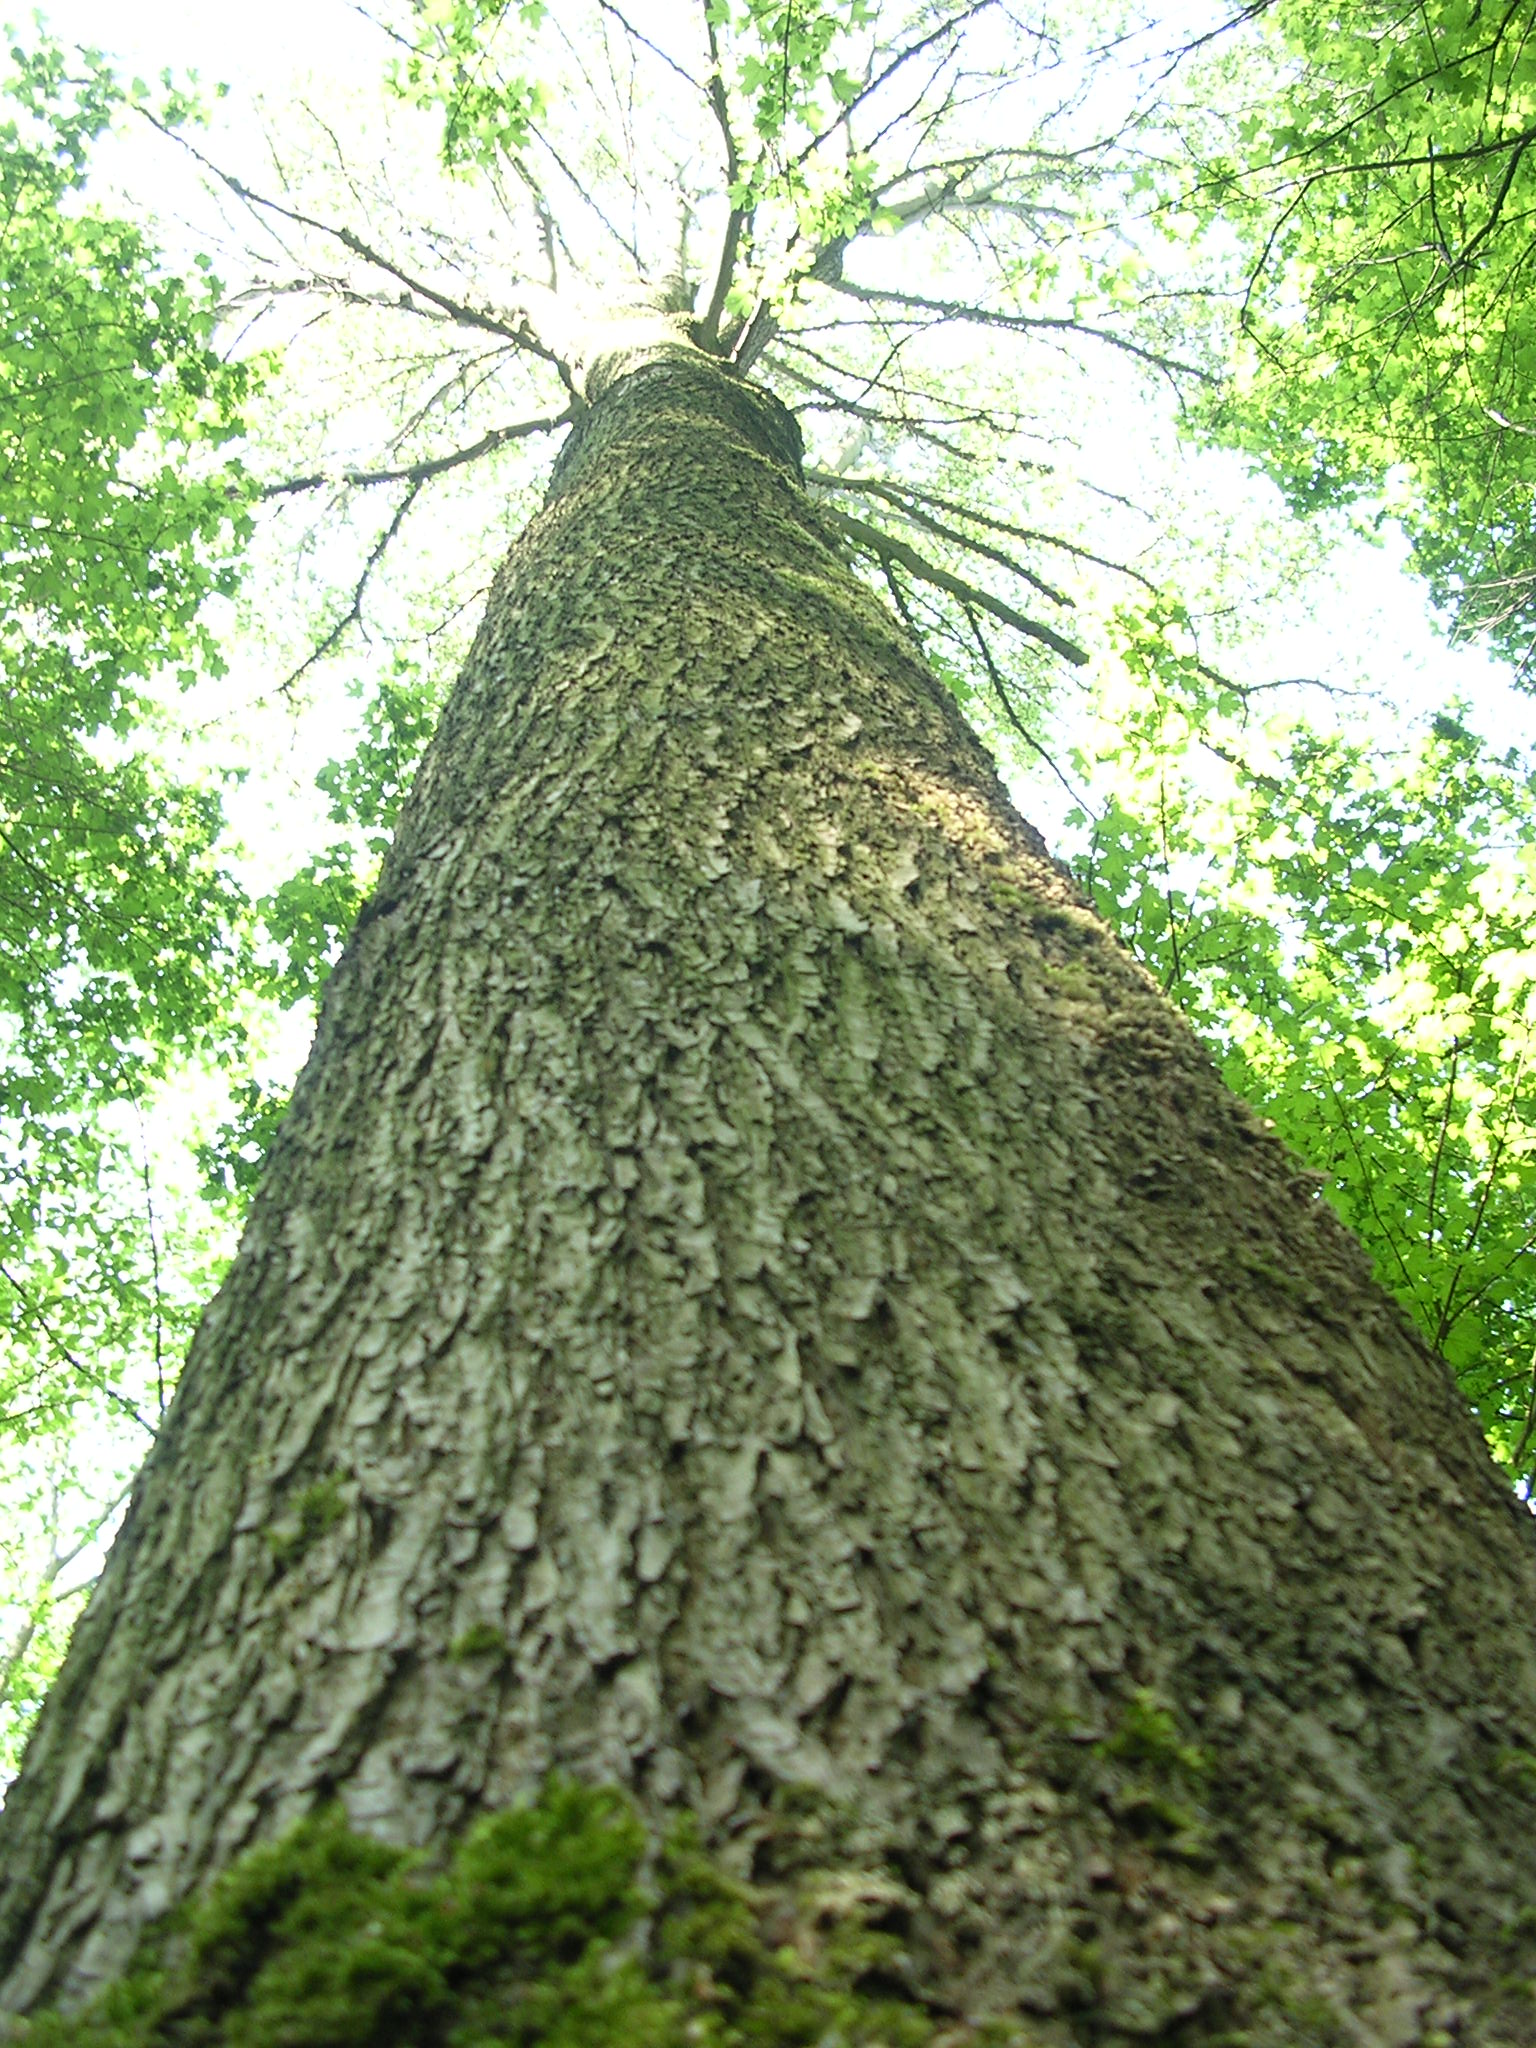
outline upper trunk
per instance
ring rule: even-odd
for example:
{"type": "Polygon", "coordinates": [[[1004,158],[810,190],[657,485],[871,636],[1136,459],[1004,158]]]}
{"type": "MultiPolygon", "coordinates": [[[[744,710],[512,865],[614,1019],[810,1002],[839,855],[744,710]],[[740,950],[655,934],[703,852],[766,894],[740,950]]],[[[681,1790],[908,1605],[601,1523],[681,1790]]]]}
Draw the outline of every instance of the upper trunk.
{"type": "Polygon", "coordinates": [[[844,1861],[893,1864],[922,1898],[925,1953],[959,2003],[1042,2015],[1041,2040],[1145,2035],[1188,2013],[1257,2042],[1334,2038],[1287,2015],[1301,1998],[1337,2007],[1338,2040],[1413,2042],[1491,1999],[1510,1909],[1536,1904],[1536,1845],[1499,1762],[1532,1737],[1536,1555],[1442,1369],[1369,1280],[1361,1254],[1012,812],[987,757],[899,628],[851,574],[797,485],[794,423],[715,365],[677,349],[601,390],[501,577],[371,903],[329,985],[318,1035],[244,1237],[10,1799],[0,1848],[11,2004],[80,1993],[121,1965],[139,1928],[239,1850],[338,1792],[355,1822],[397,1841],[431,1842],[561,1769],[630,1785],[648,1816],[690,1805],[729,1855],[772,1861],[776,1786],[813,1785],[845,1807],[844,1861]]]}

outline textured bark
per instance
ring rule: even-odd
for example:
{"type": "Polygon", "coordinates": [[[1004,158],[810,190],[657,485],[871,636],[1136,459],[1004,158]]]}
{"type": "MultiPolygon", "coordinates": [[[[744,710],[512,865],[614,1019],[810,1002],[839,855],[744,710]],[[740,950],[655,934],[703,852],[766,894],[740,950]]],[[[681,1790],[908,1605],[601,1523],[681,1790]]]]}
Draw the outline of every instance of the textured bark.
{"type": "Polygon", "coordinates": [[[628,1785],[654,1821],[687,1804],[741,1867],[772,1867],[787,1787],[814,1787],[841,1812],[840,1857],[895,1868],[912,1892],[923,1965],[959,2008],[1030,2013],[1034,2042],[1105,2041],[1243,2024],[1251,2041],[1535,2041],[1529,2007],[1497,2006],[1513,1909],[1536,1905],[1536,1833],[1507,1756],[1534,1748],[1536,1554],[1443,1370],[1369,1280],[1362,1255],[1012,812],[985,753],[890,617],[850,573],[799,487],[789,417],[705,360],[678,350],[609,378],[504,570],[372,901],[328,987],[318,1035],[247,1230],[7,1807],[0,1857],[9,2004],[78,1997],[123,1964],[139,1929],[239,1851],[338,1793],[355,1822],[392,1840],[427,1844],[534,1787],[551,1767],[628,1785]],[[1209,1767],[1150,1734],[1142,1688],[1167,1701],[1209,1767]]]}

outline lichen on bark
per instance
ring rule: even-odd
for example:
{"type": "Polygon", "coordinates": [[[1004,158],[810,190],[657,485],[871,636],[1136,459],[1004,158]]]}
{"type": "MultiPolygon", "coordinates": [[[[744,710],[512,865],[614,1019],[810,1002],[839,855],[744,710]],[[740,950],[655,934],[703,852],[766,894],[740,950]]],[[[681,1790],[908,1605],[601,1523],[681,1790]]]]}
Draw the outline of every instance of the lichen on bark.
{"type": "Polygon", "coordinates": [[[1532,2043],[1518,1916],[1536,1904],[1536,1830],[1510,1754],[1534,1750],[1536,1555],[1441,1367],[1370,1281],[1363,1257],[1014,813],[980,744],[803,495],[789,415],[695,351],[617,362],[502,573],[370,905],[329,985],[316,1042],[250,1220],[4,1818],[0,1924],[11,2006],[79,2000],[124,1967],[142,1933],[239,1856],[330,1803],[386,1845],[444,1845],[560,1773],[625,1789],[655,1843],[691,1814],[709,1855],[747,1881],[771,1877],[794,1799],[836,1810],[841,1870],[882,1873],[910,1895],[912,1968],[960,2018],[1003,2017],[1034,2042],[1532,2043]]]}

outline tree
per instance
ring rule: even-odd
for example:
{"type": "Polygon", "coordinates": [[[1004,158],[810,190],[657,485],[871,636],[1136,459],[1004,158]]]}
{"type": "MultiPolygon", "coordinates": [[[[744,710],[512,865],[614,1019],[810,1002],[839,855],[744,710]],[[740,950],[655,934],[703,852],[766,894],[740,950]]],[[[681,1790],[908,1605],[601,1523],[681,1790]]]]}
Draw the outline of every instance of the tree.
{"type": "MultiPolygon", "coordinates": [[[[525,2006],[454,2003],[475,1969],[527,1987],[527,1957],[457,1954],[379,1897],[390,1859],[314,1822],[289,1866],[234,1862],[336,1796],[370,1836],[438,1848],[557,1772],[625,1786],[653,1844],[690,1811],[717,1874],[606,1977],[596,1963],[547,2037],[594,2041],[601,1984],[676,1986],[651,2039],[726,2039],[757,1984],[786,1985],[848,1924],[872,1934],[851,1984],[899,2011],[906,2038],[965,2040],[988,2014],[1020,2040],[1530,2040],[1517,1980],[1536,1887],[1529,1828],[1532,1545],[1441,1366],[1370,1280],[1359,1251],[1010,807],[984,749],[846,550],[857,543],[966,608],[1018,607],[802,491],[800,429],[740,359],[792,306],[793,282],[723,335],[708,266],[691,302],[571,320],[569,297],[476,316],[563,385],[572,422],[543,507],[510,558],[325,1001],[316,1048],[275,1144],[250,1222],[5,1811],[4,1938],[11,2005],[78,1996],[126,1966],[140,1930],[232,1862],[247,1906],[191,1945],[212,1976],[142,1980],[94,2039],[529,2039],[525,2006]],[[271,1950],[334,1906],[352,1938],[323,1979],[275,1981],[271,1950]]],[[[581,1964],[622,1918],[570,1908],[535,1960],[581,1964]]],[[[752,83],[770,125],[805,27],[773,17],[786,61],[752,83]]],[[[417,1889],[437,1924],[456,1896],[417,1889]]]]}

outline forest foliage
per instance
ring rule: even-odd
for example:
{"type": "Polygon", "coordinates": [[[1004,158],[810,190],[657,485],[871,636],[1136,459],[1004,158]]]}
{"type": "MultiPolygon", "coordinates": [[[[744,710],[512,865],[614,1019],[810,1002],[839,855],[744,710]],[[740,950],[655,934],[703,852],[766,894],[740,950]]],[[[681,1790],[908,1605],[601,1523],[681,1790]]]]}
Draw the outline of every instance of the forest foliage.
{"type": "Polygon", "coordinates": [[[1310,0],[1276,0],[1267,22],[1285,57],[1282,91],[1226,96],[1214,135],[1203,137],[1193,203],[1244,238],[1235,371],[1206,413],[1210,428],[1263,461],[1299,509],[1366,503],[1377,517],[1382,498],[1411,536],[1416,563],[1465,628],[1486,627],[1524,676],[1536,661],[1536,567],[1530,514],[1536,482],[1536,292],[1532,291],[1536,192],[1536,38],[1528,7],[1461,0],[1415,9],[1375,0],[1341,10],[1310,0]]]}
{"type": "Polygon", "coordinates": [[[0,141],[0,979],[0,1404],[8,1445],[0,1571],[7,1607],[0,1647],[0,1696],[14,1715],[31,1707],[63,1641],[58,1585],[117,1502],[120,1472],[71,1457],[71,1438],[102,1420],[141,1456],[158,1421],[203,1272],[153,1274],[153,1216],[145,1227],[137,1108],[176,1061],[220,1058],[240,1032],[227,1000],[245,942],[248,907],[218,854],[224,817],[215,773],[172,773],[165,762],[163,681],[222,670],[207,601],[234,589],[246,520],[233,440],[253,366],[227,356],[217,283],[202,265],[183,277],[164,267],[141,227],[90,202],[87,179],[92,148],[123,104],[123,91],[104,65],[38,39],[14,50],[0,141]]]}
{"type": "Polygon", "coordinates": [[[1137,512],[1072,429],[1072,406],[1122,403],[1267,471],[1319,536],[1397,521],[1455,630],[1485,629],[1522,679],[1536,615],[1525,222],[1536,77],[1521,18],[1457,0],[1410,14],[1277,0],[1177,32],[1156,22],[1026,23],[994,0],[588,8],[581,37],[535,0],[404,0],[358,26],[398,163],[295,110],[264,178],[172,82],[152,91],[39,32],[13,49],[0,134],[0,666],[7,712],[0,752],[0,1419],[8,1532],[0,1542],[0,1742],[13,1758],[279,1118],[289,1068],[257,1052],[308,1009],[377,865],[495,556],[537,495],[541,455],[576,403],[560,324],[601,297],[667,299],[708,346],[796,407],[818,502],[1033,802],[1051,811],[1086,889],[1369,1247],[1380,1277],[1451,1364],[1512,1480],[1536,1471],[1536,913],[1531,755],[1446,691],[1405,709],[1381,675],[1362,705],[1264,672],[1266,638],[1299,585],[1221,562],[1172,503],[1137,512]],[[224,211],[220,251],[162,254],[154,221],[96,187],[90,159],[115,122],[207,185],[224,211]],[[276,743],[323,762],[280,821],[259,880],[229,814],[241,775],[276,743]],[[231,661],[263,679],[244,699],[225,678],[231,661]]]}

